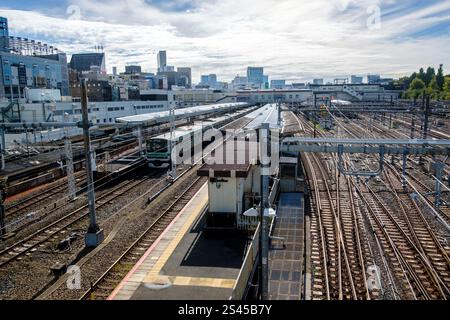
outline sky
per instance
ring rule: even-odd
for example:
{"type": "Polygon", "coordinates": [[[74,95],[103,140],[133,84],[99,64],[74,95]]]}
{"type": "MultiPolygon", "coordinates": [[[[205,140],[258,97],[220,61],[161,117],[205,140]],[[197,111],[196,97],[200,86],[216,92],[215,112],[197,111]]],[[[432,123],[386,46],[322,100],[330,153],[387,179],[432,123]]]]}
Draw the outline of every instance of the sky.
{"type": "Polygon", "coordinates": [[[168,64],[179,67],[192,66],[194,82],[199,82],[201,74],[216,73],[219,81],[230,81],[237,75],[245,75],[247,66],[263,66],[270,79],[285,79],[289,82],[303,82],[318,78],[347,77],[351,75],[380,74],[384,77],[397,77],[408,75],[422,67],[433,66],[437,68],[441,62],[450,74],[450,0],[208,0],[2,0],[0,4],[0,15],[9,19],[10,35],[32,38],[55,46],[68,54],[94,51],[95,45],[102,45],[106,53],[109,73],[115,65],[121,72],[128,64],[141,64],[145,72],[156,72],[156,55],[159,50],[167,50],[168,64]]]}

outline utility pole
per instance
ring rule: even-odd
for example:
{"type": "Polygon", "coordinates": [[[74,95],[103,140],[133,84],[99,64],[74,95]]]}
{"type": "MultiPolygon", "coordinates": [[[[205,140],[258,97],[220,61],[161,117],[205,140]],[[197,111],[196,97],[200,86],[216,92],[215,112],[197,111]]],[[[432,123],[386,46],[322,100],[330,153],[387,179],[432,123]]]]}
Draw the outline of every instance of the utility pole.
{"type": "MultiPolygon", "coordinates": [[[[68,127],[65,127],[64,132],[65,130],[65,161],[68,183],[69,199],[73,201],[76,197],[76,188],[74,172],[73,155],[72,146],[72,142],[70,138],[70,131],[68,127]]],[[[65,121],[68,122],[68,115],[65,115],[65,121]]]]}
{"type": "Polygon", "coordinates": [[[5,219],[5,213],[4,202],[6,195],[6,193],[7,177],[5,177],[0,179],[0,237],[4,236],[6,234],[5,219]]]}
{"type": "Polygon", "coordinates": [[[438,210],[439,209],[441,201],[441,196],[442,190],[441,183],[444,165],[442,162],[436,161],[434,164],[436,172],[436,176],[435,191],[436,192],[435,197],[435,206],[438,210]]]}
{"type": "MultiPolygon", "coordinates": [[[[425,97],[425,93],[423,96],[424,115],[423,119],[423,123],[422,128],[423,128],[422,135],[422,139],[426,140],[428,135],[428,125],[429,117],[431,113],[430,106],[430,97],[428,96],[425,97]]],[[[419,164],[423,165],[423,156],[421,155],[419,159],[419,164]]]]}
{"type": "Polygon", "coordinates": [[[85,238],[85,243],[86,247],[96,247],[103,242],[104,237],[103,232],[99,227],[96,220],[95,195],[94,187],[93,168],[93,153],[91,149],[89,126],[90,126],[88,115],[88,101],[87,92],[86,79],[82,79],[81,84],[82,97],[81,101],[82,111],[82,124],[84,139],[84,144],[86,160],[87,188],[89,211],[89,215],[90,223],[85,238]]]}
{"type": "Polygon", "coordinates": [[[410,138],[413,139],[414,139],[415,129],[415,113],[414,113],[416,110],[416,98],[414,98],[413,111],[415,111],[411,113],[411,131],[410,138]]]}
{"type": "Polygon", "coordinates": [[[0,128],[0,140],[1,164],[1,170],[3,171],[5,168],[6,147],[5,130],[4,128],[0,128]]]}
{"type": "Polygon", "coordinates": [[[279,99],[277,103],[278,111],[278,126],[281,126],[281,100],[279,99]]]}
{"type": "Polygon", "coordinates": [[[425,112],[424,115],[423,135],[423,139],[426,140],[428,135],[429,117],[431,115],[430,104],[430,98],[428,95],[426,98],[425,112]]]}
{"type": "Polygon", "coordinates": [[[314,121],[313,119],[314,133],[314,138],[318,137],[317,136],[316,128],[317,124],[317,119],[318,115],[317,114],[317,103],[316,94],[314,94],[314,110],[313,117],[314,121]]]}
{"type": "Polygon", "coordinates": [[[269,252],[269,241],[268,214],[265,213],[269,208],[269,183],[270,167],[269,146],[270,148],[269,139],[269,130],[270,128],[268,123],[263,123],[261,127],[260,138],[260,152],[261,174],[261,188],[260,219],[261,223],[260,236],[260,284],[261,300],[268,300],[269,270],[268,266],[269,252]]]}
{"type": "Polygon", "coordinates": [[[172,179],[176,179],[177,174],[176,169],[176,165],[175,161],[178,160],[176,156],[172,154],[174,149],[174,143],[175,121],[175,108],[173,104],[172,103],[169,107],[170,123],[170,141],[169,145],[170,163],[170,168],[169,177],[172,179]]]}
{"type": "Polygon", "coordinates": [[[142,127],[140,125],[137,130],[138,139],[139,149],[139,153],[141,157],[144,156],[143,143],[142,127]]]}

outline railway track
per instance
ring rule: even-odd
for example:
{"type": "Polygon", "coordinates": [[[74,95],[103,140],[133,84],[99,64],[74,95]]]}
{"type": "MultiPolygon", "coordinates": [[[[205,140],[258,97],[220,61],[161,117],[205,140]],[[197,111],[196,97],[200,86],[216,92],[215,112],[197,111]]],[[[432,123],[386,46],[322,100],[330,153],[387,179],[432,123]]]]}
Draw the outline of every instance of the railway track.
{"type": "Polygon", "coordinates": [[[432,266],[411,238],[411,233],[406,231],[407,227],[404,221],[399,221],[393,212],[375,191],[365,184],[364,186],[355,187],[367,210],[377,235],[381,240],[385,255],[388,257],[391,267],[397,278],[402,280],[403,289],[408,299],[447,299],[448,295],[447,290],[442,287],[442,283],[432,266]]]}
{"type": "MultiPolygon", "coordinates": [[[[17,242],[11,246],[0,251],[0,268],[7,265],[13,261],[22,257],[42,246],[46,243],[54,241],[54,237],[56,237],[63,231],[74,229],[77,224],[85,222],[84,220],[87,219],[89,214],[88,206],[87,204],[69,213],[35,232],[29,236],[17,242]]],[[[143,183],[154,178],[157,174],[147,176],[143,179],[136,181],[132,179],[123,182],[106,193],[101,196],[96,198],[96,209],[99,209],[109,204],[118,196],[122,195],[143,183]]]]}
{"type": "Polygon", "coordinates": [[[305,155],[306,170],[311,182],[313,191],[313,203],[312,207],[314,214],[311,219],[311,229],[313,241],[312,253],[313,275],[313,299],[325,299],[353,300],[370,299],[377,296],[376,292],[370,293],[367,283],[365,257],[369,255],[367,248],[363,247],[359,222],[353,197],[353,192],[350,187],[347,178],[335,176],[338,182],[334,193],[329,185],[330,177],[328,177],[320,161],[316,155],[305,155]]]}
{"type": "MultiPolygon", "coordinates": [[[[19,215],[30,209],[35,210],[40,208],[38,207],[42,202],[47,201],[56,195],[59,194],[67,189],[67,178],[63,178],[64,181],[58,182],[49,188],[44,190],[40,193],[24,199],[18,202],[6,207],[6,217],[19,215]]],[[[79,179],[79,178],[84,176],[86,174],[84,172],[75,174],[75,179],[79,179]]]]}
{"type": "MultiPolygon", "coordinates": [[[[304,154],[309,181],[313,187],[313,215],[311,222],[313,245],[312,251],[313,273],[319,284],[313,282],[313,298],[341,299],[342,281],[347,282],[352,279],[359,284],[362,273],[358,270],[364,263],[354,263],[354,251],[358,251],[357,257],[362,261],[368,256],[368,251],[364,250],[360,240],[356,243],[354,240],[365,236],[350,231],[362,229],[352,227],[350,216],[356,225],[359,217],[353,207],[357,202],[368,218],[382,249],[388,260],[390,269],[401,284],[402,296],[411,299],[449,299],[450,287],[448,249],[441,244],[434,231],[427,222],[421,209],[410,197],[410,192],[404,192],[397,169],[384,178],[387,192],[391,193],[393,200],[388,202],[368,185],[361,186],[354,178],[330,177],[316,173],[322,170],[317,156],[317,164],[312,164],[311,155],[304,154]],[[339,256],[346,252],[352,262],[350,272],[345,273],[345,268],[339,262],[339,256]],[[328,203],[334,203],[338,219],[342,225],[341,229],[332,226],[332,219],[333,205],[328,203]],[[324,182],[336,187],[337,193],[332,202],[328,199],[330,192],[325,190],[331,188],[324,185],[324,182]],[[344,240],[343,248],[339,248],[337,239],[342,236],[344,240]],[[348,191],[341,187],[348,184],[348,191]],[[316,192],[317,187],[323,192],[316,192]],[[332,273],[337,270],[337,277],[332,273]],[[350,196],[355,191],[354,198],[350,196]],[[313,165],[317,168],[311,170],[313,165]]],[[[352,137],[360,137],[366,135],[360,127],[351,125],[343,129],[352,137]]],[[[393,291],[395,289],[395,281],[391,279],[393,291]]],[[[362,159],[361,165],[370,166],[364,163],[366,159],[362,159]]],[[[365,290],[359,290],[358,294],[363,294],[365,290]]],[[[348,294],[345,298],[355,298],[348,294]]]]}
{"type": "Polygon", "coordinates": [[[120,282],[139,260],[143,254],[158,238],[161,234],[204,184],[206,180],[201,177],[196,177],[190,185],[179,193],[175,199],[138,238],[135,242],[130,245],[126,250],[110,267],[106,272],[101,275],[81,297],[80,300],[97,299],[106,299],[112,292],[120,282]]]}

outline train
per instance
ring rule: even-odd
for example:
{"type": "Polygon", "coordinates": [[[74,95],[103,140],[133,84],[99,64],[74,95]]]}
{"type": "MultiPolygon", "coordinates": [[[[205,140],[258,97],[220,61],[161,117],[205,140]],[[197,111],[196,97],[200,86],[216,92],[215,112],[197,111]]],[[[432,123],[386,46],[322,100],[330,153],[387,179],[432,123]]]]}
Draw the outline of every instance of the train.
{"type": "Polygon", "coordinates": [[[214,140],[214,136],[210,141],[203,141],[203,134],[210,129],[219,129],[236,120],[238,116],[246,112],[246,110],[242,110],[237,112],[205,120],[189,125],[179,127],[174,130],[172,134],[169,132],[153,137],[146,141],[146,159],[150,168],[163,169],[170,167],[171,162],[170,147],[170,141],[177,151],[180,158],[185,156],[184,151],[189,150],[191,155],[194,153],[192,152],[201,146],[201,150],[214,140]],[[186,146],[186,141],[190,141],[190,146],[186,146]],[[184,142],[182,147],[179,146],[184,142]]]}

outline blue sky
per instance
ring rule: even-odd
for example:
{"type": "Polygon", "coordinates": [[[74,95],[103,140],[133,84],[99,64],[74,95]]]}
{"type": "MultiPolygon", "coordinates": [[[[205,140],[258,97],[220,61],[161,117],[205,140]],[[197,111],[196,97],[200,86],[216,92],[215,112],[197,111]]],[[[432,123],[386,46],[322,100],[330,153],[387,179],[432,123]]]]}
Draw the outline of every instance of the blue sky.
{"type": "Polygon", "coordinates": [[[450,0],[314,0],[192,0],[67,0],[63,1],[47,0],[3,0],[0,4],[0,15],[8,18],[12,35],[28,37],[49,42],[70,54],[92,50],[95,45],[102,44],[107,52],[107,67],[111,70],[113,66],[123,69],[126,64],[140,63],[146,71],[155,71],[157,50],[167,50],[170,64],[177,66],[193,66],[194,79],[205,73],[217,73],[220,79],[229,81],[237,74],[243,75],[247,65],[265,66],[272,79],[286,79],[294,81],[306,81],[316,77],[330,78],[358,74],[378,73],[395,77],[410,73],[422,66],[445,64],[450,71],[450,0]]]}

